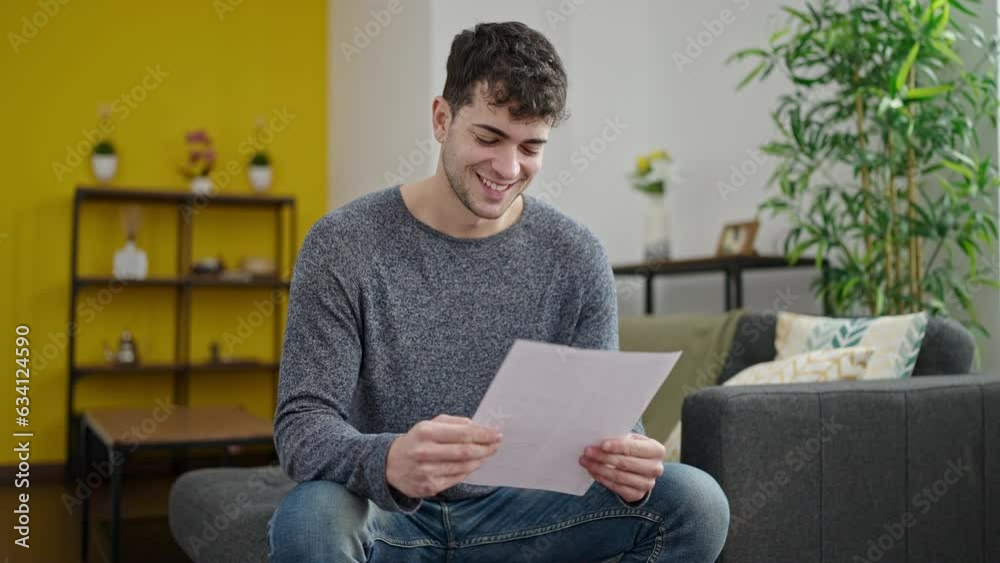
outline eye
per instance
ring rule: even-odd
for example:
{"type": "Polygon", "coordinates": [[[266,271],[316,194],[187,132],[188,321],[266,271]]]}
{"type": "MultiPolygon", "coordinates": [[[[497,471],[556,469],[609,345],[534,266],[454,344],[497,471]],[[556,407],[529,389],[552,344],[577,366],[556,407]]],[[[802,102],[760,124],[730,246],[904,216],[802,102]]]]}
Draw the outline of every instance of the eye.
{"type": "Polygon", "coordinates": [[[476,136],[477,140],[481,145],[488,146],[492,146],[496,144],[497,143],[497,139],[486,139],[476,136]]]}
{"type": "Polygon", "coordinates": [[[526,155],[531,156],[535,156],[539,154],[539,150],[533,150],[529,148],[522,148],[522,152],[526,155]]]}

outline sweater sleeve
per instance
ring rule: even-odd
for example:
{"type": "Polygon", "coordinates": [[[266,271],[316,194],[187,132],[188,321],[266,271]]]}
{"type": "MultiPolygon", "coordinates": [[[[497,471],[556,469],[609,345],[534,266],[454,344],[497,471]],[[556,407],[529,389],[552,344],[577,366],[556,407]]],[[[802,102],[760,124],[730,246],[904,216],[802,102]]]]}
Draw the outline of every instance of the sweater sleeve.
{"type": "MultiPolygon", "coordinates": [[[[594,349],[619,350],[619,327],[616,282],[607,254],[603,246],[596,237],[589,237],[587,258],[579,262],[583,270],[578,278],[586,281],[583,291],[583,302],[571,345],[575,347],[594,349]]],[[[636,422],[632,432],[645,435],[641,419],[636,422]]]]}
{"type": "Polygon", "coordinates": [[[420,506],[420,499],[406,497],[390,486],[386,479],[387,452],[397,433],[363,434],[348,422],[349,409],[360,374],[363,353],[358,270],[348,248],[338,248],[338,238],[326,234],[331,230],[320,221],[307,235],[296,261],[290,287],[286,329],[280,365],[277,406],[275,414],[275,446],[283,469],[293,481],[330,480],[342,484],[349,490],[372,501],[381,508],[392,511],[413,512],[420,506]]]}
{"type": "MultiPolygon", "coordinates": [[[[582,261],[582,266],[586,269],[581,278],[590,281],[584,289],[584,297],[572,344],[576,347],[619,351],[619,342],[617,292],[613,271],[604,247],[595,237],[591,244],[591,259],[582,261]]],[[[651,495],[648,491],[643,498],[635,502],[627,502],[618,494],[619,500],[626,506],[635,508],[645,505],[651,495]]],[[[633,427],[632,432],[645,435],[641,417],[633,427]]]]}

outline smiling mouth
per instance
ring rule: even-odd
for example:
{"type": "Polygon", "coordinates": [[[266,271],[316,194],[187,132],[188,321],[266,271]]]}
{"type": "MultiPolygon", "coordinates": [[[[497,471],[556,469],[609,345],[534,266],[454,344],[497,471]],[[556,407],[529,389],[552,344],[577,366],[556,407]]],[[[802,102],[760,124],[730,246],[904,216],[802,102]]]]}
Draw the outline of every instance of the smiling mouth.
{"type": "Polygon", "coordinates": [[[477,173],[476,175],[482,184],[486,187],[495,192],[502,193],[508,190],[515,183],[507,184],[500,184],[492,181],[488,179],[477,173]]]}

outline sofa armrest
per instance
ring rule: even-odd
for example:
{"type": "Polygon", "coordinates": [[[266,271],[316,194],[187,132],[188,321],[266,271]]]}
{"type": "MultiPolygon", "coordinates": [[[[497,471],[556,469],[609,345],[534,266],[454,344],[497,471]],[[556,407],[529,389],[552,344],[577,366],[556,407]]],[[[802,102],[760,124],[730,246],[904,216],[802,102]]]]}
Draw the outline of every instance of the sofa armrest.
{"type": "Polygon", "coordinates": [[[720,561],[727,563],[787,561],[805,562],[904,561],[1000,561],[1000,377],[965,375],[920,377],[903,380],[719,387],[699,391],[686,398],[682,412],[682,462],[704,469],[717,479],[729,498],[732,513],[729,539],[720,561]]]}

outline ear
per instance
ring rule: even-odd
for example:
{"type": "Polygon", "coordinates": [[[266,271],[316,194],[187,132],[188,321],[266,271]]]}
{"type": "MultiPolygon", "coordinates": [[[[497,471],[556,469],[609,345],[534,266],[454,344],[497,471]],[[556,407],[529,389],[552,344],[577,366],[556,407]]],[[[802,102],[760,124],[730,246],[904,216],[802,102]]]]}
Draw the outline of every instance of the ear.
{"type": "Polygon", "coordinates": [[[450,106],[446,100],[441,96],[436,96],[433,101],[432,108],[432,126],[435,138],[439,143],[443,143],[445,139],[452,120],[452,116],[450,106]]]}

